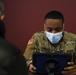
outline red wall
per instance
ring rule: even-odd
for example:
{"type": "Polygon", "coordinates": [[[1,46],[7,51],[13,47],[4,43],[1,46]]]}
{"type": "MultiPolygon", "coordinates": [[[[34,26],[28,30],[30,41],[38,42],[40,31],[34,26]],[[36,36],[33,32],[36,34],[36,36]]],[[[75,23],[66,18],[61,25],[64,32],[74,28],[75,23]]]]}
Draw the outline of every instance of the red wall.
{"type": "Polygon", "coordinates": [[[65,30],[75,33],[76,33],[76,27],[75,29],[76,25],[75,27],[76,23],[76,0],[4,0],[5,12],[5,19],[4,19],[6,26],[7,31],[6,34],[6,39],[13,43],[18,47],[20,48],[23,53],[24,51],[24,50],[27,44],[27,42],[33,34],[34,33],[38,31],[40,31],[44,29],[43,22],[44,22],[44,18],[45,14],[51,10],[57,10],[62,12],[64,16],[65,20],[66,27],[65,30]]]}

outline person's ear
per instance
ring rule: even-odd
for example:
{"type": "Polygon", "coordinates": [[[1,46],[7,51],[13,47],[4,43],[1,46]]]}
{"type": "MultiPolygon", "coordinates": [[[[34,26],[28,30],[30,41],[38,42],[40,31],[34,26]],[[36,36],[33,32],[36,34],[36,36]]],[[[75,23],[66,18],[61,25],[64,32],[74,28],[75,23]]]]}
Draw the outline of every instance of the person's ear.
{"type": "Polygon", "coordinates": [[[65,23],[63,23],[63,31],[65,27],[65,23]]]}
{"type": "Polygon", "coordinates": [[[45,29],[45,23],[44,25],[44,31],[45,29]]]}
{"type": "Polygon", "coordinates": [[[1,15],[0,19],[3,20],[5,16],[4,14],[2,15],[1,15]]]}

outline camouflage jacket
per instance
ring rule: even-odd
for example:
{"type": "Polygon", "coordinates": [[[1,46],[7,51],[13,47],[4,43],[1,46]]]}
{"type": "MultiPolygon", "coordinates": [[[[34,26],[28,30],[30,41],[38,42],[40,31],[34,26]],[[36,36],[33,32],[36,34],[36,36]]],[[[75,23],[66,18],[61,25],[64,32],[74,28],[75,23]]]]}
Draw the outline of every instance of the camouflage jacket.
{"type": "MultiPolygon", "coordinates": [[[[40,32],[38,32],[34,34],[30,40],[28,42],[27,46],[25,50],[24,55],[27,60],[27,64],[29,64],[29,63],[32,59],[32,54],[35,52],[52,52],[61,51],[61,50],[65,52],[75,53],[76,49],[76,35],[69,32],[64,32],[64,35],[62,41],[61,41],[56,45],[51,44],[49,40],[47,39],[44,31],[40,32]]],[[[72,59],[75,61],[76,63],[76,59],[72,59]]],[[[74,58],[75,58],[75,57],[74,56],[74,58]]]]}

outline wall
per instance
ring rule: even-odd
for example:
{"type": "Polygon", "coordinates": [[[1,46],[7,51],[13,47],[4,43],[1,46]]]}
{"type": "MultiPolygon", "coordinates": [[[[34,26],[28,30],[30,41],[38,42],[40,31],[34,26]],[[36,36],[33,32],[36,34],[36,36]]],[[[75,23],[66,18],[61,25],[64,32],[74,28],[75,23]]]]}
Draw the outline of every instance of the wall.
{"type": "Polygon", "coordinates": [[[4,0],[5,10],[5,19],[4,21],[6,25],[7,32],[6,33],[6,39],[13,43],[18,47],[20,48],[23,53],[28,41],[35,32],[43,30],[44,28],[43,23],[44,25],[43,21],[44,23],[44,17],[47,12],[51,10],[57,10],[62,12],[64,16],[65,20],[65,25],[66,23],[65,28],[66,26],[65,30],[70,31],[74,33],[76,33],[75,24],[76,26],[76,8],[75,10],[76,4],[76,0],[4,0]]]}

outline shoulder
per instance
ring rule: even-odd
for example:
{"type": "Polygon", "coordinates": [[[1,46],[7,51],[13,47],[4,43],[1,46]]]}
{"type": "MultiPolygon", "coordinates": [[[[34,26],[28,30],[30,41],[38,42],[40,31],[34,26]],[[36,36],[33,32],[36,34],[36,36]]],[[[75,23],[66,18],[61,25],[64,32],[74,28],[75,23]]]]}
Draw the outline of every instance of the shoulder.
{"type": "Polygon", "coordinates": [[[20,51],[15,45],[8,41],[2,38],[0,38],[0,49],[4,49],[3,50],[13,54],[21,52],[20,51]]]}
{"type": "Polygon", "coordinates": [[[32,36],[44,36],[45,35],[44,31],[40,31],[42,32],[37,32],[32,36]]]}
{"type": "Polygon", "coordinates": [[[41,40],[39,39],[43,40],[41,39],[46,38],[45,33],[46,32],[42,31],[40,32],[36,32],[32,37],[33,40],[39,40],[37,39],[41,40]]]}
{"type": "Polygon", "coordinates": [[[66,32],[65,30],[64,35],[64,36],[69,38],[72,39],[76,39],[76,34],[70,32],[66,32]]]}

